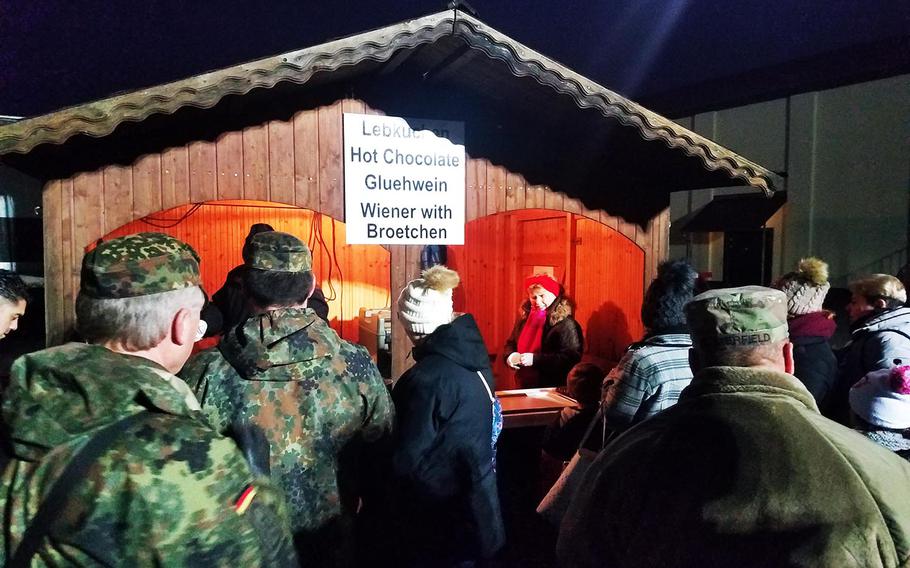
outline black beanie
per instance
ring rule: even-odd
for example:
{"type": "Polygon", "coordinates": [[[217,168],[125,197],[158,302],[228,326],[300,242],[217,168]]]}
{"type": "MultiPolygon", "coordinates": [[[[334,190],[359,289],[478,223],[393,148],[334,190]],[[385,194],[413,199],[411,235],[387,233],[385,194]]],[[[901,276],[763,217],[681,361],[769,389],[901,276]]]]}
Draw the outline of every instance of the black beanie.
{"type": "Polygon", "coordinates": [[[645,295],[641,311],[642,321],[651,334],[672,329],[685,328],[687,323],[684,309],[686,304],[693,298],[698,274],[686,260],[671,260],[663,262],[658,266],[657,275],[649,287],[645,295]]]}

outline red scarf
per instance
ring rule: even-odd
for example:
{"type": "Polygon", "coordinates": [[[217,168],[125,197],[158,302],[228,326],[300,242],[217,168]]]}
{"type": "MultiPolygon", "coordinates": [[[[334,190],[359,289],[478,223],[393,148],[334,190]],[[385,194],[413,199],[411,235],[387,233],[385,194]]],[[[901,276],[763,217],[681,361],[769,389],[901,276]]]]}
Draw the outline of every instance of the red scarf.
{"type": "Polygon", "coordinates": [[[527,318],[518,339],[517,347],[518,353],[539,353],[541,349],[543,331],[547,317],[547,313],[545,309],[532,309],[527,318]]]}
{"type": "Polygon", "coordinates": [[[788,320],[789,328],[789,333],[791,337],[822,337],[829,340],[833,335],[836,329],[836,324],[831,313],[826,311],[807,313],[788,320]]]}

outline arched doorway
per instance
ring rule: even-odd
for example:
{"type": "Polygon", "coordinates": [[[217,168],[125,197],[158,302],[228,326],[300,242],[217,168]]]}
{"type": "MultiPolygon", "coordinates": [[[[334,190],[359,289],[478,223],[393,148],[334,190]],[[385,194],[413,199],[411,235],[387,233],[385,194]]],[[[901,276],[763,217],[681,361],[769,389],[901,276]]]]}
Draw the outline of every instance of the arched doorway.
{"type": "Polygon", "coordinates": [[[466,224],[465,246],[449,248],[449,264],[462,275],[462,284],[455,292],[455,309],[472,313],[476,318],[491,357],[495,357],[493,365],[499,389],[518,388],[512,382],[512,374],[503,363],[502,347],[511,330],[525,296],[522,288],[525,277],[536,272],[549,272],[562,282],[568,294],[576,303],[576,317],[585,332],[586,358],[607,367],[615,363],[627,345],[641,336],[643,329],[640,318],[646,253],[631,240],[609,226],[579,214],[543,209],[527,209],[500,213],[475,219],[466,224]]]}
{"type": "Polygon", "coordinates": [[[232,201],[214,201],[183,205],[155,213],[126,224],[105,235],[105,239],[143,231],[164,232],[189,243],[200,254],[203,286],[210,295],[221,287],[229,270],[242,263],[241,248],[250,226],[256,223],[268,223],[277,230],[293,234],[307,242],[313,252],[314,273],[328,300],[330,324],[343,338],[353,342],[359,342],[359,311],[361,307],[376,308],[389,306],[390,298],[389,274],[390,254],[384,247],[373,245],[346,245],[345,224],[329,216],[307,209],[265,201],[236,200],[232,201]]]}

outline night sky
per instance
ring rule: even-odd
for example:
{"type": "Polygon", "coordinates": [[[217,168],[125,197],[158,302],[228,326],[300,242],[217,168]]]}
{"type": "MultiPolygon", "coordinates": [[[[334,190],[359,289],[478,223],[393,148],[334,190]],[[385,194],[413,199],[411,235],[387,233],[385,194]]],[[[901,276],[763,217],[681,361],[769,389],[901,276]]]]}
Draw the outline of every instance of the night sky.
{"type": "MultiPolygon", "coordinates": [[[[671,115],[736,104],[910,71],[910,2],[889,0],[851,1],[727,0],[621,0],[594,2],[471,0],[479,18],[508,35],[619,92],[671,115]]],[[[28,116],[126,91],[170,81],[241,62],[296,49],[437,11],[446,6],[439,0],[405,0],[394,2],[232,2],[155,0],[112,2],[41,0],[4,0],[0,5],[0,114],[28,116]]]]}

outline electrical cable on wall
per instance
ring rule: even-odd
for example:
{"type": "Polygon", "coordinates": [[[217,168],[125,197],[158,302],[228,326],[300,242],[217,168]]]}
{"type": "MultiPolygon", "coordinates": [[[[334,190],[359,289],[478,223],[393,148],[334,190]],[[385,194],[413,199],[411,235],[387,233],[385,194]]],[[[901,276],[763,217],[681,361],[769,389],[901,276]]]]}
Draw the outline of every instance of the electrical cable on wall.
{"type": "MultiPolygon", "coordinates": [[[[336,245],[337,241],[336,232],[336,225],[333,220],[332,227],[332,251],[331,258],[337,269],[339,274],[339,280],[343,285],[344,280],[341,268],[337,261],[337,256],[336,245]]],[[[342,284],[340,295],[340,311],[343,321],[344,299],[344,287],[342,284]]]]}
{"type": "Polygon", "coordinates": [[[330,295],[326,295],[326,300],[329,301],[339,300],[339,320],[344,322],[344,308],[343,299],[344,279],[343,272],[337,260],[337,252],[335,247],[337,239],[335,232],[335,222],[332,218],[332,249],[330,252],[322,231],[322,214],[314,211],[314,217],[312,222],[308,239],[308,245],[315,253],[317,245],[329,256],[329,268],[328,279],[330,295]],[[333,281],[333,273],[336,268],[338,272],[338,279],[341,284],[341,294],[335,289],[333,281]]]}
{"type": "MultiPolygon", "coordinates": [[[[339,321],[344,321],[344,275],[338,259],[337,250],[337,235],[334,217],[332,221],[331,249],[326,241],[322,228],[323,214],[312,210],[313,215],[307,242],[314,255],[324,252],[329,257],[328,275],[324,280],[328,282],[328,293],[326,297],[327,302],[338,300],[339,321]],[[335,287],[335,272],[341,285],[340,290],[335,287]]],[[[150,214],[138,220],[157,229],[173,229],[186,221],[204,206],[258,209],[285,209],[285,207],[278,207],[267,205],[239,204],[224,204],[203,202],[194,204],[177,218],[159,217],[150,214]]],[[[389,291],[389,303],[391,300],[391,291],[389,291]]],[[[288,207],[286,209],[300,209],[288,207]]]]}
{"type": "Polygon", "coordinates": [[[173,228],[182,223],[199,210],[205,203],[195,203],[180,217],[176,219],[160,218],[154,217],[150,215],[139,219],[143,222],[157,228],[164,229],[173,228]]]}
{"type": "MultiPolygon", "coordinates": [[[[343,276],[340,266],[337,261],[337,253],[335,247],[334,222],[333,226],[333,240],[331,254],[322,234],[322,214],[314,211],[314,217],[310,227],[310,235],[307,240],[311,250],[315,252],[318,243],[330,258],[328,279],[331,296],[327,296],[327,300],[334,300],[339,297],[333,283],[333,268],[338,268],[339,278],[343,284],[343,276]]],[[[194,203],[184,214],[177,218],[170,218],[156,217],[151,215],[144,217],[139,220],[153,227],[161,229],[170,229],[178,226],[198,211],[204,205],[214,206],[268,209],[285,209],[281,207],[243,204],[235,204],[227,205],[208,203],[194,203]]]]}
{"type": "MultiPolygon", "coordinates": [[[[314,253],[317,251],[317,244],[328,255],[330,254],[322,233],[322,213],[314,212],[313,221],[310,228],[310,234],[308,238],[308,245],[314,253]]],[[[332,256],[330,256],[328,277],[330,296],[326,296],[326,300],[330,300],[334,301],[337,297],[337,292],[332,281],[333,269],[332,256]]]]}

